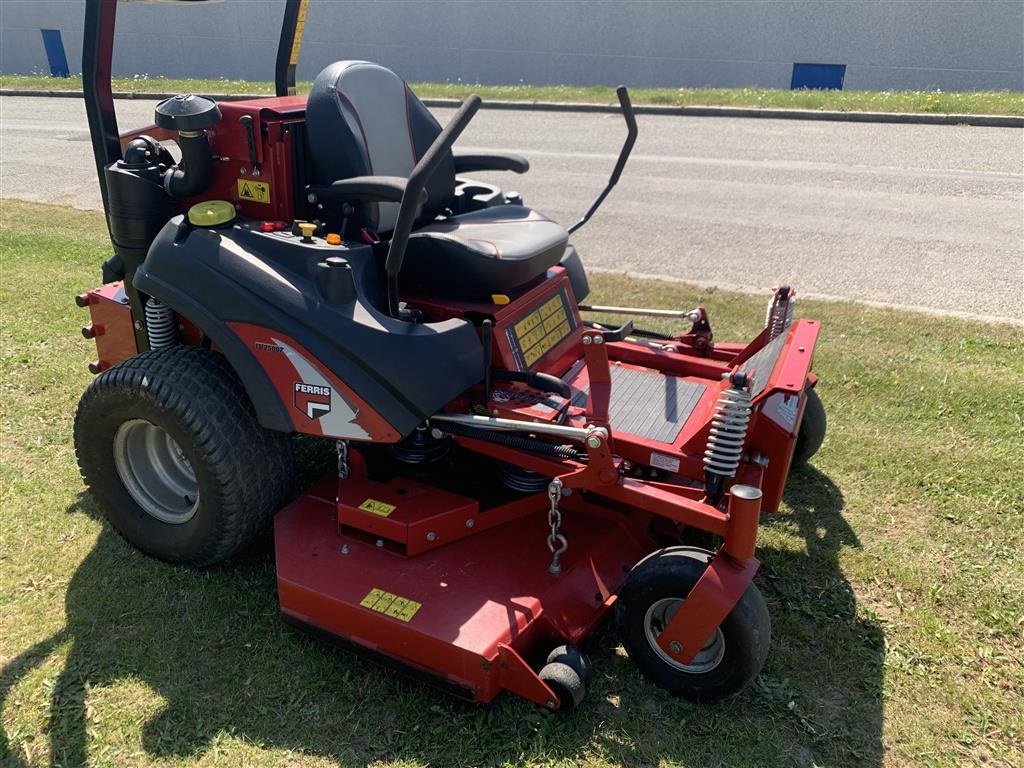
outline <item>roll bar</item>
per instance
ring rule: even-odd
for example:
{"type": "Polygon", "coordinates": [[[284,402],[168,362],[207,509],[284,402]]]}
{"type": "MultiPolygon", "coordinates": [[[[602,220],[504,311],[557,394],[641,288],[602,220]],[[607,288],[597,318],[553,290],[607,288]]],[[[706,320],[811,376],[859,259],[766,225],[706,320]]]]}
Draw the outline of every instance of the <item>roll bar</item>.
{"type": "Polygon", "coordinates": [[[112,93],[111,78],[111,65],[117,0],[87,0],[83,37],[82,75],[83,79],[83,93],[104,210],[108,212],[108,195],[105,182],[104,167],[122,158],[120,141],[112,93]]]}
{"type": "Polygon", "coordinates": [[[275,65],[275,93],[278,97],[295,94],[296,78],[296,70],[302,42],[308,7],[308,0],[286,0],[285,8],[275,65]]]}
{"type": "Polygon", "coordinates": [[[427,182],[480,107],[481,98],[473,93],[462,104],[457,112],[437,137],[414,168],[408,180],[403,194],[385,263],[389,314],[396,318],[401,318],[398,290],[398,279],[410,235],[420,210],[423,192],[427,182]]]}

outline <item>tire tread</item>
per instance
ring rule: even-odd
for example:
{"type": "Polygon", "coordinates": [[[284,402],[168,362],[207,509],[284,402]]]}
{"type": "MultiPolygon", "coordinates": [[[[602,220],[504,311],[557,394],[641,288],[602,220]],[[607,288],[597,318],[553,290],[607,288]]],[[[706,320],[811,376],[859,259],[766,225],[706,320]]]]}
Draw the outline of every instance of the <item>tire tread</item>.
{"type": "MultiPolygon", "coordinates": [[[[210,350],[185,346],[172,346],[139,354],[101,373],[84,392],[76,414],[74,432],[81,473],[90,492],[102,503],[110,497],[104,485],[111,471],[101,463],[113,459],[90,443],[90,433],[101,413],[130,401],[147,402],[176,420],[193,439],[195,453],[213,473],[217,513],[217,535],[176,562],[203,567],[223,561],[250,542],[268,521],[290,490],[293,466],[289,436],[261,427],[240,380],[222,355],[210,350]]],[[[159,557],[163,556],[144,542],[132,541],[138,547],[159,557]]],[[[113,525],[123,535],[109,509],[104,510],[113,525]]]]}

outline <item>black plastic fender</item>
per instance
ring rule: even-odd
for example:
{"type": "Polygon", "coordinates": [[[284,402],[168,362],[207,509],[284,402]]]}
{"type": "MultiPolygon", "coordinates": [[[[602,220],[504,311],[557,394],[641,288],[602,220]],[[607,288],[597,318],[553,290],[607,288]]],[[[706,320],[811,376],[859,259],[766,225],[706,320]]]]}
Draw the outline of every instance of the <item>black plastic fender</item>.
{"type": "Polygon", "coordinates": [[[239,377],[247,394],[255,409],[260,424],[265,428],[285,432],[293,432],[293,425],[270,379],[242,339],[208,309],[192,299],[190,295],[174,286],[154,280],[141,269],[135,275],[135,286],[146,285],[144,292],[159,299],[180,315],[186,318],[200,329],[227,359],[232,368],[239,377]]]}
{"type": "Polygon", "coordinates": [[[195,228],[178,215],[160,231],[133,280],[138,290],[160,299],[199,327],[225,355],[242,380],[263,427],[292,432],[295,423],[288,407],[252,350],[227,324],[242,323],[274,330],[300,343],[315,359],[404,437],[456,396],[483,379],[483,349],[472,324],[461,319],[433,323],[412,323],[396,320],[378,309],[382,300],[376,257],[368,245],[327,246],[321,239],[307,244],[287,233],[252,232],[244,223],[215,228],[195,228]],[[329,302],[316,288],[317,265],[330,256],[346,259],[356,287],[355,299],[346,303],[329,302]]]}

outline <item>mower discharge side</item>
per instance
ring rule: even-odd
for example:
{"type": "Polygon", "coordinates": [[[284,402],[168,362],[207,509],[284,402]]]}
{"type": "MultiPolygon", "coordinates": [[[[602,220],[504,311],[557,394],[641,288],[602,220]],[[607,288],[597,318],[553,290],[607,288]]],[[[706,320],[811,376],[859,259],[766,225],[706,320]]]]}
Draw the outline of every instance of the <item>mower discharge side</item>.
{"type": "Polygon", "coordinates": [[[278,593],[285,620],[420,672],[465,697],[486,703],[506,689],[552,710],[579,704],[591,672],[580,646],[612,612],[627,652],[654,683],[699,702],[734,696],[754,679],[768,651],[770,621],[753,580],[759,516],[778,509],[799,437],[808,457],[824,437],[820,403],[803,419],[816,380],[810,368],[820,325],[794,318],[794,296],[787,286],[773,292],[764,329],[750,344],[715,343],[705,309],[659,310],[588,306],[586,272],[567,236],[587,221],[619,177],[637,133],[626,89],[618,91],[630,133],[608,186],[581,221],[567,231],[510,195],[455,173],[528,169],[526,160],[510,155],[453,155],[452,146],[480,103],[472,96],[443,130],[396,75],[367,62],[338,62],[323,70],[308,98],[289,95],[305,1],[287,0],[278,65],[278,96],[223,105],[190,94],[160,103],[155,126],[118,136],[110,95],[109,69],[115,2],[88,0],[83,68],[89,118],[115,255],[104,269],[104,285],[77,297],[92,317],[82,333],[97,344],[96,379],[83,396],[76,419],[76,446],[85,481],[113,525],[133,544],[164,560],[201,566],[221,561],[245,545],[273,514],[278,593]],[[332,440],[338,465],[310,490],[286,504],[292,473],[288,434],[332,440]],[[633,327],[643,316],[674,318],[688,325],[675,335],[633,327]],[[680,545],[689,530],[704,531],[720,543],[714,551],[680,545]],[[178,141],[186,161],[178,165],[158,141],[178,141]],[[586,318],[607,315],[636,317],[617,327],[586,318]]]}

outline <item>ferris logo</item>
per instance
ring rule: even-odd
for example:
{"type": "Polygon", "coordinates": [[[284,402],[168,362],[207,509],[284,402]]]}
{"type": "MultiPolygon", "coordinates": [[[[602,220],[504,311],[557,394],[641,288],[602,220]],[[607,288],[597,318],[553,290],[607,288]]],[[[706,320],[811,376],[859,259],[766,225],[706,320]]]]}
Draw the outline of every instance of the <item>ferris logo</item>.
{"type": "Polygon", "coordinates": [[[332,390],[330,386],[313,385],[302,382],[294,382],[294,404],[297,409],[311,419],[318,419],[331,411],[331,400],[332,390]]]}

